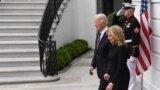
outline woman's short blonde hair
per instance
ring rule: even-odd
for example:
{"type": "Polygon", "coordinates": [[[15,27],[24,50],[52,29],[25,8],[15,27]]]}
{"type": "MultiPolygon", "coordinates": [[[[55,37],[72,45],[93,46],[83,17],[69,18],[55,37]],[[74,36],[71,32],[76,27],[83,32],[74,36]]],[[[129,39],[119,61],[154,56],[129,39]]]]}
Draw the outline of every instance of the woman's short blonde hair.
{"type": "Polygon", "coordinates": [[[125,37],[123,31],[123,30],[120,26],[116,25],[114,25],[110,27],[109,26],[108,31],[110,31],[114,38],[116,39],[118,46],[125,45],[125,37]]]}

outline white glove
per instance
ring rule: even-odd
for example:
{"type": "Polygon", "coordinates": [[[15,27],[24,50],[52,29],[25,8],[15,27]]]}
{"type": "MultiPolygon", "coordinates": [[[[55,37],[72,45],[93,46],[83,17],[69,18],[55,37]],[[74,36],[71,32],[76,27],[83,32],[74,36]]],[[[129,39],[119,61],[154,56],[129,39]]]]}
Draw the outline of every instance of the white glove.
{"type": "Polygon", "coordinates": [[[137,58],[132,56],[130,56],[130,61],[136,61],[137,58]]]}
{"type": "Polygon", "coordinates": [[[116,14],[116,16],[119,16],[123,14],[124,12],[123,6],[116,14]]]}

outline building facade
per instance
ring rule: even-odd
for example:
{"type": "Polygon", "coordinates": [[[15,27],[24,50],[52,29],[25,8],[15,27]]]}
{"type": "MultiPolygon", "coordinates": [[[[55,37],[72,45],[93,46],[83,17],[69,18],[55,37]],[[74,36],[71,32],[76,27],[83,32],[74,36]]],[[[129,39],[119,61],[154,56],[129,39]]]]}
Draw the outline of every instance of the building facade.
{"type": "MultiPolygon", "coordinates": [[[[114,2],[109,2],[114,4],[112,5],[114,6],[102,6],[105,7],[105,8],[100,8],[102,5],[98,6],[97,3],[101,3],[96,1],[99,1],[97,0],[71,0],[66,11],[64,12],[66,12],[62,18],[63,18],[59,27],[56,35],[59,35],[63,32],[58,32],[61,30],[65,30],[63,29],[70,31],[66,34],[70,35],[66,38],[68,38],[68,40],[72,40],[75,38],[81,38],[87,40],[89,43],[89,47],[94,49],[95,36],[96,30],[95,32],[94,21],[94,16],[95,16],[97,12],[101,12],[101,10],[105,12],[107,13],[104,14],[108,14],[105,10],[106,7],[108,11],[109,9],[108,7],[112,8],[110,10],[109,12],[116,11],[120,8],[122,4],[115,0],[111,0],[114,2]],[[62,23],[66,23],[66,21],[69,23],[67,25],[62,23]],[[75,33],[73,34],[69,33],[71,32],[75,33]],[[99,11],[97,10],[99,7],[99,11]]],[[[158,9],[160,8],[160,1],[158,0],[149,0],[149,19],[152,30],[153,30],[151,39],[152,43],[152,64],[148,71],[147,70],[144,74],[143,81],[143,87],[147,90],[160,90],[160,77],[159,79],[160,73],[160,46],[159,48],[160,42],[160,14],[158,9]]],[[[138,19],[140,15],[140,6],[141,0],[132,0],[132,3],[136,5],[136,8],[135,15],[138,19]]],[[[66,41],[59,39],[61,38],[56,38],[59,45],[65,43],[66,41]]],[[[107,0],[103,0],[104,1],[107,3],[107,0]]],[[[120,0],[120,2],[124,2],[122,1],[120,0]]],[[[106,4],[102,4],[104,5],[108,5],[106,4]]]]}

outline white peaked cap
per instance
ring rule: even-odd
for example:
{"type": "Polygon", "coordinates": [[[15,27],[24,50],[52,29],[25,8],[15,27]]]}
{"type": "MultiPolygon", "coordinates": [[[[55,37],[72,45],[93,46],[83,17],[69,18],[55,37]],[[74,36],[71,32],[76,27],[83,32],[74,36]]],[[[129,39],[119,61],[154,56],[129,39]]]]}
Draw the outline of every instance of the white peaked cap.
{"type": "Polygon", "coordinates": [[[123,3],[125,9],[125,7],[128,7],[135,8],[135,5],[134,5],[130,3],[123,3]]]}

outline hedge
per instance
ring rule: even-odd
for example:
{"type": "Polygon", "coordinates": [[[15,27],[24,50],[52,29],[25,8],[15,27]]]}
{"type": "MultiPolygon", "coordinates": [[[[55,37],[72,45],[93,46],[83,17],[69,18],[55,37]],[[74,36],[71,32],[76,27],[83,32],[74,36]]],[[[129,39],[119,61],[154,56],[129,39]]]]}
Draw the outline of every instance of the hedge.
{"type": "Polygon", "coordinates": [[[73,60],[77,57],[84,53],[85,52],[89,49],[88,46],[88,42],[84,40],[80,39],[76,39],[78,40],[74,40],[74,41],[67,44],[61,47],[57,50],[57,55],[56,53],[57,59],[57,67],[58,71],[63,69],[64,68],[73,60]]]}

